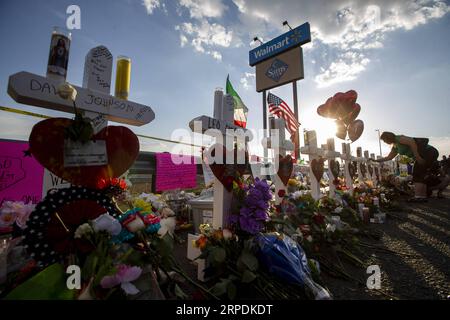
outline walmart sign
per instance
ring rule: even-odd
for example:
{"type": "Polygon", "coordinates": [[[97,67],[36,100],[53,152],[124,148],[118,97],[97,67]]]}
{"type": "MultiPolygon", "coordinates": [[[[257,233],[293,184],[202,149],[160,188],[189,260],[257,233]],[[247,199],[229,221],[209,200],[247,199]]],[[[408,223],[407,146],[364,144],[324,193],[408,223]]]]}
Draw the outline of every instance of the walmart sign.
{"type": "Polygon", "coordinates": [[[307,43],[311,41],[310,28],[309,23],[305,23],[274,39],[254,49],[249,52],[249,65],[253,66],[271,57],[281,53],[287,50],[300,45],[307,43]]]}

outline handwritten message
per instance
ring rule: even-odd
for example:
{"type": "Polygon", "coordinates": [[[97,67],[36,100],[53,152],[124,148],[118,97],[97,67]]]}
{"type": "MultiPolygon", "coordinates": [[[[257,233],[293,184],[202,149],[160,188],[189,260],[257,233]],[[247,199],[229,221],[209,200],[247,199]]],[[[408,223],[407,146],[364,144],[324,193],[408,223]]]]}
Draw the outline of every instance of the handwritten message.
{"type": "Polygon", "coordinates": [[[28,143],[8,141],[0,141],[0,203],[7,201],[22,201],[25,203],[38,203],[42,198],[42,189],[44,168],[33,158],[28,156],[24,156],[24,151],[29,149],[28,143]]]}
{"type": "Polygon", "coordinates": [[[196,186],[196,176],[197,170],[195,162],[192,157],[186,157],[186,161],[180,164],[173,164],[170,153],[156,153],[156,180],[155,187],[157,192],[169,190],[195,188],[196,186]]]}

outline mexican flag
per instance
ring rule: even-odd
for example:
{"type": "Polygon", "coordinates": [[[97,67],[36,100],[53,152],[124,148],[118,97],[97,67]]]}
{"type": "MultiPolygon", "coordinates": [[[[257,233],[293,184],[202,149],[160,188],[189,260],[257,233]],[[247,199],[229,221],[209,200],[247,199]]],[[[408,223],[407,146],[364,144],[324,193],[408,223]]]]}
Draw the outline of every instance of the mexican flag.
{"type": "Polygon", "coordinates": [[[236,91],[234,89],[229,79],[229,75],[227,76],[226,87],[226,94],[228,94],[232,96],[234,101],[234,121],[235,125],[245,128],[246,127],[247,119],[248,109],[242,101],[240,97],[236,91]]]}

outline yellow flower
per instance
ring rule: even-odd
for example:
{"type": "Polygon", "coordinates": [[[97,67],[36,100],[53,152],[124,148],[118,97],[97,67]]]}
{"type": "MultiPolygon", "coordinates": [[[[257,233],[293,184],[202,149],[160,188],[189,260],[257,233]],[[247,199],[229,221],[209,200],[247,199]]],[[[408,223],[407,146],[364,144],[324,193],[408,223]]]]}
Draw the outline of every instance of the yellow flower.
{"type": "Polygon", "coordinates": [[[135,200],[134,198],[133,205],[134,207],[142,209],[143,212],[152,212],[152,205],[148,202],[141,198],[136,198],[135,200]]]}
{"type": "Polygon", "coordinates": [[[288,182],[288,186],[294,187],[298,185],[298,181],[295,179],[289,179],[288,182]]]}

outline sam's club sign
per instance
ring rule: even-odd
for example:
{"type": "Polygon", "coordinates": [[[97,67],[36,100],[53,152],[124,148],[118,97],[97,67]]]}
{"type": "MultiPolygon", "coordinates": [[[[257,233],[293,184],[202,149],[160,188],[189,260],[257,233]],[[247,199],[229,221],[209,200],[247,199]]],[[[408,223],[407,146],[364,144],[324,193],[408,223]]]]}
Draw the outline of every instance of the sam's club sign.
{"type": "Polygon", "coordinates": [[[309,23],[305,23],[292,30],[275,38],[268,42],[254,49],[249,52],[249,65],[253,66],[273,56],[281,53],[291,48],[307,43],[311,41],[310,28],[309,23]]]}

